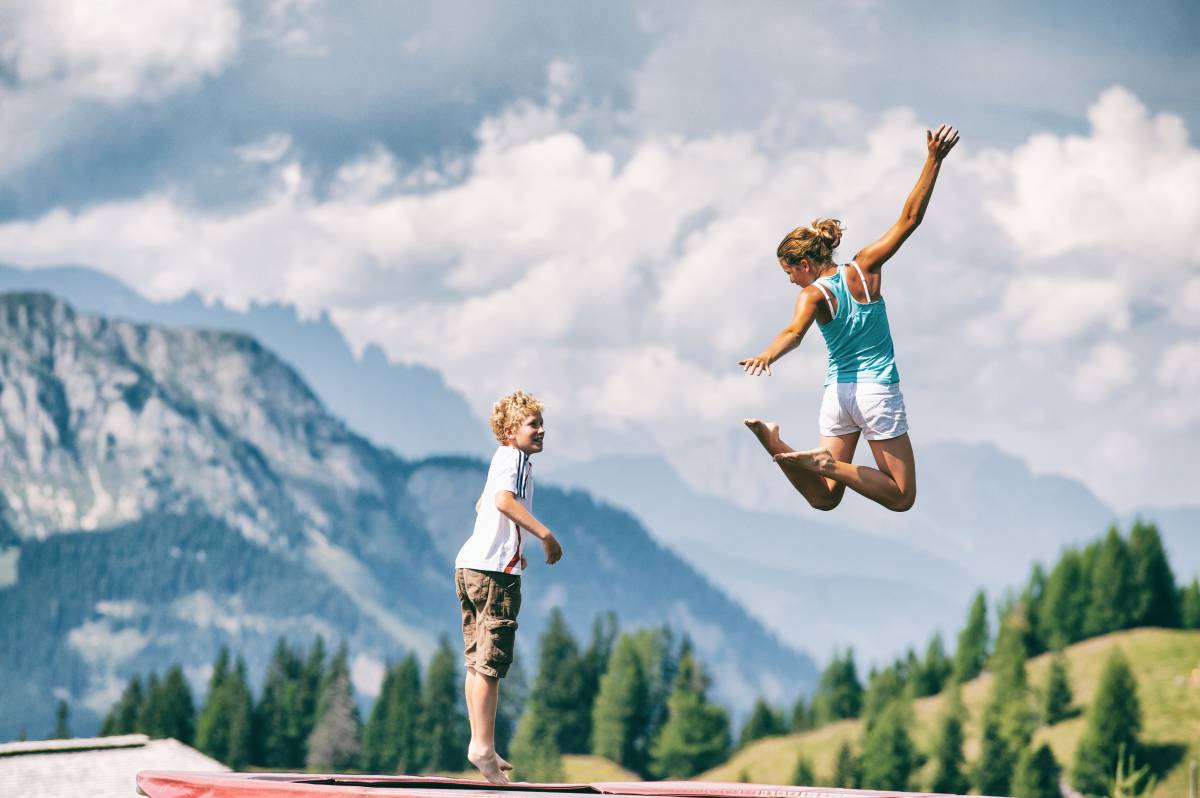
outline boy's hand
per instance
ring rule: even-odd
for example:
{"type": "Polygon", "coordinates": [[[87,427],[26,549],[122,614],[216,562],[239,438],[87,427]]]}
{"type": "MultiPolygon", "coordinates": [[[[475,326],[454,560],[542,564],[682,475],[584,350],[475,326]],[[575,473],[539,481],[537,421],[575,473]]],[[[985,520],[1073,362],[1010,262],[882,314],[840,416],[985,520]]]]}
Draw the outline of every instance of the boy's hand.
{"type": "Polygon", "coordinates": [[[554,536],[550,534],[542,540],[543,547],[546,555],[546,563],[551,565],[559,561],[563,555],[562,547],[554,536]]]}

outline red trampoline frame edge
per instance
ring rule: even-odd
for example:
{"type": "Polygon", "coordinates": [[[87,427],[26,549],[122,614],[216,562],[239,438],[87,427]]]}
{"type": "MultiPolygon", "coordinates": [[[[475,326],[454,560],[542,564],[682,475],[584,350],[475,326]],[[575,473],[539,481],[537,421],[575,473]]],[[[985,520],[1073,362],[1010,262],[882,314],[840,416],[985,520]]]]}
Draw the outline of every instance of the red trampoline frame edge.
{"type": "Polygon", "coordinates": [[[502,798],[544,798],[555,796],[578,796],[582,794],[636,798],[667,796],[674,798],[936,798],[939,794],[739,783],[678,781],[650,782],[603,782],[587,784],[544,784],[520,782],[502,785],[473,780],[430,776],[394,776],[280,773],[234,773],[142,771],[136,777],[138,792],[150,798],[502,798]]]}

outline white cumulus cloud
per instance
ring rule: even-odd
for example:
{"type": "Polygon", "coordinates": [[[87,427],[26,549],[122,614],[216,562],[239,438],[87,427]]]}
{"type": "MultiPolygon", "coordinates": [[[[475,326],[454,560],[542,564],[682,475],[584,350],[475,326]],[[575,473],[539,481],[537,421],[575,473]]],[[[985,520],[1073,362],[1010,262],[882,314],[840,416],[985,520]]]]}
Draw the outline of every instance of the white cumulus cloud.
{"type": "MultiPolygon", "coordinates": [[[[625,446],[647,430],[645,446],[673,445],[750,414],[778,418],[790,429],[813,429],[795,410],[820,391],[823,348],[817,331],[767,379],[747,379],[733,363],[760,350],[789,318],[796,293],[777,266],[773,250],[786,231],[817,216],[839,216],[848,227],[840,257],[846,260],[894,221],[925,155],[923,127],[911,109],[896,109],[831,144],[807,141],[775,113],[754,129],[697,136],[646,134],[618,154],[587,140],[556,105],[520,102],[483,122],[473,154],[445,165],[406,164],[378,145],[348,161],[324,184],[280,138],[260,142],[245,167],[271,181],[257,202],[220,211],[193,208],[168,191],[0,224],[0,258],[26,265],[83,262],[108,270],[157,299],[193,291],[239,306],[270,299],[294,303],[310,314],[325,308],[357,346],[378,341],[393,358],[438,367],[482,414],[501,393],[523,386],[546,398],[556,428],[594,436],[571,447],[575,452],[625,446]]],[[[1171,330],[1189,323],[1175,311],[1146,315],[1144,307],[1189,306],[1195,278],[1194,228],[1179,223],[1180,210],[1200,206],[1200,183],[1189,170],[1200,157],[1170,115],[1153,116],[1124,90],[1111,90],[1096,100],[1087,136],[1036,135],[1011,151],[975,151],[966,139],[947,161],[924,225],[886,269],[884,288],[912,416],[928,435],[990,436],[1054,469],[1065,442],[1116,423],[1098,415],[1148,402],[1147,387],[1132,379],[1133,364],[1171,330]],[[1122,232],[1091,220],[1094,206],[1102,218],[1122,217],[1122,232]],[[1129,173],[1145,176],[1157,190],[1122,183],[1129,173]],[[1077,405],[1068,419],[1056,409],[1077,405]]],[[[1085,475],[1094,484],[1136,490],[1113,470],[1085,475]]]]}
{"type": "Polygon", "coordinates": [[[0,58],[9,66],[20,85],[31,86],[59,83],[78,96],[112,102],[158,97],[220,71],[236,53],[241,17],[233,0],[157,0],[151,3],[121,0],[100,3],[83,0],[18,0],[7,5],[0,34],[0,58]]]}
{"type": "Polygon", "coordinates": [[[1108,261],[1105,269],[1126,275],[1133,273],[1146,277],[1167,275],[1181,261],[1200,262],[1200,151],[1191,145],[1182,118],[1173,114],[1151,115],[1143,104],[1125,88],[1113,87],[1103,93],[1087,114],[1092,128],[1089,136],[1037,134],[1011,155],[1012,190],[988,204],[1023,256],[1039,260],[1050,259],[1084,250],[1108,261]]]}
{"type": "Polygon", "coordinates": [[[1127,385],[1133,380],[1135,373],[1134,358],[1129,350],[1113,342],[1104,342],[1095,346],[1075,371],[1073,378],[1073,388],[1076,396],[1082,400],[1091,403],[1103,402],[1115,391],[1127,385]]]}

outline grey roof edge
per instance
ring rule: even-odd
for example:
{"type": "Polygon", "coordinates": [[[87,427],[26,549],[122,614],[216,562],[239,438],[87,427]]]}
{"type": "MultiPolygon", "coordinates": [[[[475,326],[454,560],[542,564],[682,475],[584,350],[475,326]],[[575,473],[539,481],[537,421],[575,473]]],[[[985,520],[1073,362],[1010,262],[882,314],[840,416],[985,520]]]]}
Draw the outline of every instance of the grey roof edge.
{"type": "Polygon", "coordinates": [[[129,734],[104,737],[59,739],[13,742],[0,744],[0,757],[7,757],[34,754],[73,752],[91,750],[144,747],[150,740],[146,734],[129,734]]]}

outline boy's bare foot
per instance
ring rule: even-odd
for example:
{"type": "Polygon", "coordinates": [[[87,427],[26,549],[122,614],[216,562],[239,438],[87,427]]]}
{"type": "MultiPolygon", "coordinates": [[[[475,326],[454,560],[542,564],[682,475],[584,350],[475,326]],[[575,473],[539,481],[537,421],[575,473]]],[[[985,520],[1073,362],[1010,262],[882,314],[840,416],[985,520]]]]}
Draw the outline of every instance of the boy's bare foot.
{"type": "Polygon", "coordinates": [[[796,468],[820,474],[825,474],[836,461],[829,450],[821,448],[807,451],[797,451],[778,454],[774,456],[775,461],[783,468],[796,468]]]}
{"type": "Polygon", "coordinates": [[[497,753],[495,756],[501,771],[513,771],[513,766],[506,760],[497,753]]]}
{"type": "Polygon", "coordinates": [[[779,423],[765,422],[758,419],[751,418],[744,420],[744,424],[753,432],[765,449],[773,455],[779,454],[787,450],[782,445],[779,433],[779,423]]]}
{"type": "Polygon", "coordinates": [[[468,759],[481,773],[488,782],[495,784],[508,784],[508,779],[501,770],[499,758],[495,752],[486,749],[470,747],[468,751],[468,759]]]}

